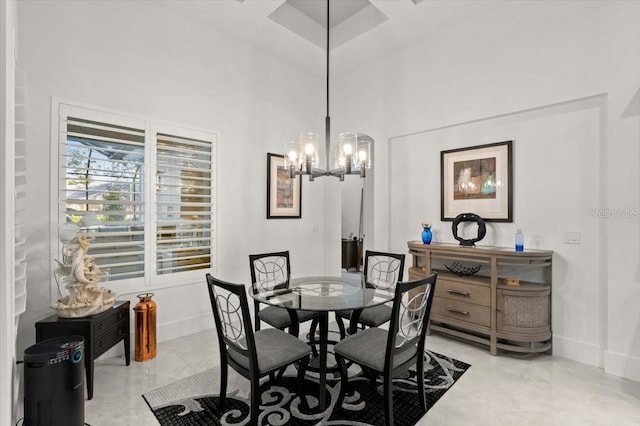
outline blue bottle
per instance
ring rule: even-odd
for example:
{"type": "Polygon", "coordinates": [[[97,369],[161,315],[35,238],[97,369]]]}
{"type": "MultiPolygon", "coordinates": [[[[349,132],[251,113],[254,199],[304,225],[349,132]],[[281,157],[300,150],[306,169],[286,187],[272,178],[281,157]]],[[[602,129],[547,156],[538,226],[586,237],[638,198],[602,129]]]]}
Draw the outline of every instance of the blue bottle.
{"type": "Polygon", "coordinates": [[[524,236],[521,229],[517,229],[517,231],[515,235],[515,251],[518,252],[523,252],[524,250],[524,236]]]}
{"type": "Polygon", "coordinates": [[[422,238],[423,243],[426,244],[430,244],[432,240],[432,237],[433,235],[430,227],[423,227],[422,238]]]}

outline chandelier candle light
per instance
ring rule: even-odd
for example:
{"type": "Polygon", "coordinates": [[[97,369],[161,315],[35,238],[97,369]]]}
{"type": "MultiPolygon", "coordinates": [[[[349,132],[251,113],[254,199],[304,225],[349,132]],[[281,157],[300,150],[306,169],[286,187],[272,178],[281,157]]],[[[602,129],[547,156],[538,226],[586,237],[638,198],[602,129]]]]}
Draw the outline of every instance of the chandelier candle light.
{"type": "Polygon", "coordinates": [[[367,137],[360,137],[359,133],[347,132],[339,134],[339,142],[337,155],[335,155],[335,167],[331,170],[329,157],[330,153],[330,126],[329,103],[329,35],[330,30],[329,9],[329,0],[327,0],[327,31],[326,44],[327,48],[326,59],[326,105],[327,110],[325,120],[325,143],[326,169],[318,168],[319,162],[318,133],[304,133],[300,135],[297,141],[288,142],[286,148],[285,165],[289,170],[291,179],[298,175],[308,175],[311,182],[315,177],[326,176],[334,176],[343,181],[345,175],[359,174],[361,178],[366,177],[366,169],[371,167],[370,142],[367,137]]]}

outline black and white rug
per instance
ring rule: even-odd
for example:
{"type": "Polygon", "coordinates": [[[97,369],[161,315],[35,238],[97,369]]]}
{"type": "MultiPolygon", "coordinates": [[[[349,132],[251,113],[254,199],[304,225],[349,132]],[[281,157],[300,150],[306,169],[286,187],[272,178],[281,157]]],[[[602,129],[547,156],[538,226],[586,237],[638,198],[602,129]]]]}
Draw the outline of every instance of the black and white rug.
{"type": "MultiPolygon", "coordinates": [[[[304,389],[306,404],[302,402],[297,393],[296,371],[291,367],[280,380],[273,382],[266,381],[261,385],[260,425],[375,425],[384,424],[384,407],[380,379],[375,387],[367,379],[358,374],[359,368],[351,367],[349,387],[342,407],[336,408],[335,404],[341,386],[338,374],[328,377],[326,388],[326,409],[320,410],[317,403],[318,383],[311,372],[306,376],[304,389]]],[[[219,393],[219,368],[213,368],[144,394],[143,397],[162,426],[212,425],[247,425],[249,421],[250,403],[248,398],[249,381],[230,369],[225,412],[218,411],[219,393]]],[[[425,385],[428,411],[462,375],[471,365],[434,352],[425,351],[425,385]]],[[[415,370],[410,369],[405,376],[394,379],[394,424],[399,425],[414,425],[426,413],[421,410],[417,400],[416,376],[415,370]]]]}

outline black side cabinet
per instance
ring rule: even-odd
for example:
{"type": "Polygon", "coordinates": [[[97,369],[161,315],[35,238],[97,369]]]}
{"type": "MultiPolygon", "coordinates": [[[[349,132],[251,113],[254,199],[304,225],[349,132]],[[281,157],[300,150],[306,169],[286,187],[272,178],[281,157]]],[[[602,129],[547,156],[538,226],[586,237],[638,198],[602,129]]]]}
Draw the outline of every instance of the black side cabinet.
{"type": "Polygon", "coordinates": [[[355,268],[358,272],[362,264],[362,243],[356,240],[350,239],[342,239],[342,268],[348,271],[352,268],[355,268]]]}
{"type": "Polygon", "coordinates": [[[130,365],[130,301],[116,301],[110,309],[95,315],[79,318],[63,318],[53,315],[36,323],[36,343],[56,337],[71,335],[79,335],[83,337],[85,342],[85,364],[88,400],[93,398],[93,384],[94,360],[121,341],[124,341],[125,358],[126,366],[130,365]]]}

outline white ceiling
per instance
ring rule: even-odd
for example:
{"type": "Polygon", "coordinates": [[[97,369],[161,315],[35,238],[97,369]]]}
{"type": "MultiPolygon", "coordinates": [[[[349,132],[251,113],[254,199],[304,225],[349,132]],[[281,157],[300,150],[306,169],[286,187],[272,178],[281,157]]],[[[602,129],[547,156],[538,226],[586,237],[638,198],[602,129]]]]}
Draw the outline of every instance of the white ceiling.
{"type": "MultiPolygon", "coordinates": [[[[448,0],[331,0],[331,36],[332,74],[352,69],[437,32],[448,26],[456,25],[473,16],[504,5],[508,1],[448,0]]],[[[162,4],[191,21],[228,34],[269,51],[287,61],[310,71],[323,72],[323,59],[326,54],[326,0],[164,0],[162,4]]]]}
{"type": "MultiPolygon", "coordinates": [[[[388,19],[384,14],[367,0],[341,0],[331,2],[329,11],[330,33],[329,47],[332,50],[365,33],[388,19]]],[[[323,49],[327,49],[327,2],[322,0],[287,0],[269,15],[270,19],[323,49]]]]}

